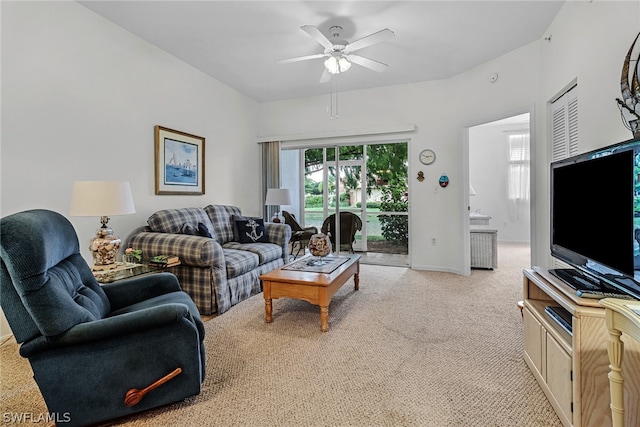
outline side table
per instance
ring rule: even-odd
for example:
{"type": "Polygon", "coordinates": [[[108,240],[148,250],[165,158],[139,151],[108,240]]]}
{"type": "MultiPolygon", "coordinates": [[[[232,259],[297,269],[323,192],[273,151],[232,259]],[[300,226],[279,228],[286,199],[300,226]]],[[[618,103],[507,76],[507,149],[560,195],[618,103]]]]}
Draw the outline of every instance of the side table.
{"type": "Polygon", "coordinates": [[[137,276],[167,271],[174,266],[180,264],[175,264],[170,267],[164,267],[148,264],[135,264],[122,262],[118,262],[116,268],[109,270],[94,271],[93,273],[99,283],[103,284],[108,283],[112,283],[117,281],[131,278],[137,276]]]}

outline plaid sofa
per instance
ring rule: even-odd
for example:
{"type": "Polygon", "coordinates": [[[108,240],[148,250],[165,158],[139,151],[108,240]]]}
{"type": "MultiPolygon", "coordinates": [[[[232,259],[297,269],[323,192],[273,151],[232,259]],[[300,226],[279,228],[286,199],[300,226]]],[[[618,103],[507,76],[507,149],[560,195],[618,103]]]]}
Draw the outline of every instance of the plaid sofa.
{"type": "Polygon", "coordinates": [[[262,291],[259,276],[288,262],[288,245],[291,235],[291,228],[286,224],[264,223],[268,243],[240,243],[234,226],[236,220],[248,219],[241,215],[240,209],[234,206],[222,205],[210,205],[204,208],[192,208],[170,209],[155,212],[147,221],[147,226],[139,228],[128,239],[126,246],[141,250],[145,258],[160,254],[174,254],[180,257],[181,264],[172,268],[171,272],[177,276],[183,289],[190,295],[202,315],[221,314],[245,299],[262,291]]]}

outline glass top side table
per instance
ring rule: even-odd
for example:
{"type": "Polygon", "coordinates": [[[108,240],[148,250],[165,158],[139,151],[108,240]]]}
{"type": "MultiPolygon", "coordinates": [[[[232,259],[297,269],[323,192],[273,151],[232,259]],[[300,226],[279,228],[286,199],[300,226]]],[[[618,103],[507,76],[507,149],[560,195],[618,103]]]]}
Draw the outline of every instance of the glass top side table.
{"type": "Polygon", "coordinates": [[[93,273],[99,283],[103,284],[108,283],[112,283],[117,281],[131,278],[137,276],[159,272],[168,271],[169,267],[165,267],[148,264],[135,264],[122,262],[118,262],[116,268],[110,270],[94,271],[93,273]]]}

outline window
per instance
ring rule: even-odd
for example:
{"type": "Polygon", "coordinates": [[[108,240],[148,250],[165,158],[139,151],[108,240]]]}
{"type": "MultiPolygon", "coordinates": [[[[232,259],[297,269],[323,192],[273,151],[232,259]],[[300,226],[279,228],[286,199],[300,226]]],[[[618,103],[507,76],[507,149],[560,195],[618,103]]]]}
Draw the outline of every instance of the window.
{"type": "Polygon", "coordinates": [[[530,184],[529,180],[530,174],[530,139],[528,131],[525,133],[513,133],[508,136],[509,158],[509,177],[508,175],[509,200],[517,200],[528,201],[530,196],[530,184]]]}

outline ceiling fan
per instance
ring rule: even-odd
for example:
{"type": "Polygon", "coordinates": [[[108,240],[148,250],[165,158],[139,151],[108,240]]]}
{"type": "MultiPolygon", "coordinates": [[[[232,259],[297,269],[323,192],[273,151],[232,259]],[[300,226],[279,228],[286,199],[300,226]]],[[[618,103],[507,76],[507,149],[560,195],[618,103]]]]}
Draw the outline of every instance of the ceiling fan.
{"type": "Polygon", "coordinates": [[[337,25],[330,27],[329,31],[332,40],[326,37],[317,27],[310,25],[305,25],[300,28],[313,38],[324,47],[324,53],[293,58],[277,61],[280,63],[288,63],[321,58],[327,58],[324,62],[325,69],[320,79],[320,84],[329,81],[332,75],[347,71],[353,63],[378,72],[383,72],[388,66],[387,64],[354,54],[355,51],[387,40],[394,37],[394,32],[389,29],[384,29],[369,35],[351,43],[341,38],[343,28],[337,25]]]}

